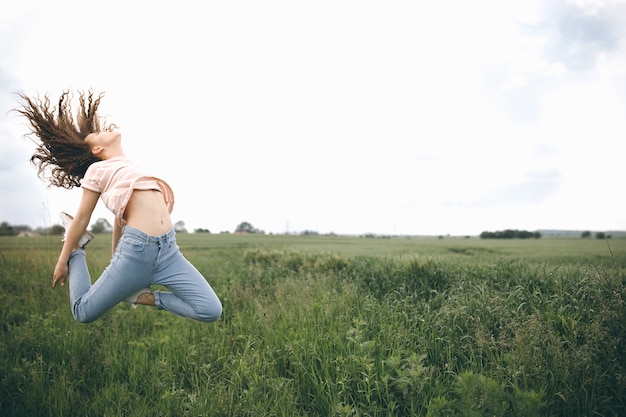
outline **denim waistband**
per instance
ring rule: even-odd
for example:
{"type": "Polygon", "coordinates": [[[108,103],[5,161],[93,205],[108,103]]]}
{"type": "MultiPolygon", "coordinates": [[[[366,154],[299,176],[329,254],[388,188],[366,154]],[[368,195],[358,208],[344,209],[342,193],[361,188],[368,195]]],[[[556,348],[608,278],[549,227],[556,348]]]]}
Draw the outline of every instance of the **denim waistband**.
{"type": "Polygon", "coordinates": [[[173,226],[167,233],[159,236],[152,236],[147,234],[140,230],[128,225],[125,225],[122,232],[122,235],[132,236],[148,243],[153,242],[166,242],[175,240],[175,231],[173,226]]]}

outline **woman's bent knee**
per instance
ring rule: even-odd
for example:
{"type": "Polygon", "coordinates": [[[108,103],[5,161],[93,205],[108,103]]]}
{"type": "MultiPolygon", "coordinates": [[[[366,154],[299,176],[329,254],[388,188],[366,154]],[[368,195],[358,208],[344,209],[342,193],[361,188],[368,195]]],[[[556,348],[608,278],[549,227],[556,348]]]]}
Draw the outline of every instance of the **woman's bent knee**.
{"type": "Polygon", "coordinates": [[[221,317],[222,311],[222,306],[219,301],[216,303],[212,303],[205,306],[197,312],[197,320],[204,322],[213,322],[217,320],[221,317]]]}
{"type": "Polygon", "coordinates": [[[75,320],[79,323],[86,324],[94,322],[98,318],[96,317],[91,317],[80,314],[74,311],[72,313],[75,320]]]}
{"type": "Polygon", "coordinates": [[[77,322],[86,324],[91,323],[97,320],[100,316],[100,314],[96,315],[92,313],[88,313],[85,308],[81,305],[80,301],[72,305],[72,314],[74,318],[77,322]]]}

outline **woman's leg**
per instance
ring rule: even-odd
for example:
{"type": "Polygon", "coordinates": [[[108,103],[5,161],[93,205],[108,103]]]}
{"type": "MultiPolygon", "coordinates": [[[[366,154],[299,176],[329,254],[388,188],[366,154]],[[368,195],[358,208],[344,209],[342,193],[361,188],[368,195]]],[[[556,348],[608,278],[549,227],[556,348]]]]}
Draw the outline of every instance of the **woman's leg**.
{"type": "Polygon", "coordinates": [[[71,307],[73,316],[78,322],[85,323],[93,322],[127,297],[142,288],[149,286],[151,266],[154,261],[155,252],[152,256],[152,262],[144,257],[145,253],[141,251],[132,251],[131,256],[121,255],[122,243],[121,241],[110,263],[102,274],[92,286],[85,258],[85,251],[77,250],[71,254],[69,262],[69,278],[71,307]]]}
{"type": "Polygon", "coordinates": [[[220,318],[222,311],[222,304],[214,291],[199,271],[181,254],[177,245],[174,241],[167,244],[167,249],[162,252],[160,266],[153,278],[153,284],[162,285],[168,288],[171,292],[154,291],[154,297],[157,308],[166,310],[174,314],[206,322],[211,322],[220,318]]]}
{"type": "Polygon", "coordinates": [[[91,286],[91,280],[89,271],[87,265],[84,250],[75,250],[70,255],[68,264],[69,270],[69,287],[70,303],[73,315],[76,319],[75,307],[80,300],[89,290],[91,286]]]}

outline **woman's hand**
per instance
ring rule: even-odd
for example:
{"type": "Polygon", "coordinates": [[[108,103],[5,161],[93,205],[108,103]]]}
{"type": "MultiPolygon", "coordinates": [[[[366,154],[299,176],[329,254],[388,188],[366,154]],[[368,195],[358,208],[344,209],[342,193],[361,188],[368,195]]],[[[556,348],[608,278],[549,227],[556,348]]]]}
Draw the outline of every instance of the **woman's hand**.
{"type": "Polygon", "coordinates": [[[62,287],[64,285],[69,273],[67,262],[58,262],[55,268],[53,278],[53,287],[57,287],[55,286],[60,282],[62,287]]]}

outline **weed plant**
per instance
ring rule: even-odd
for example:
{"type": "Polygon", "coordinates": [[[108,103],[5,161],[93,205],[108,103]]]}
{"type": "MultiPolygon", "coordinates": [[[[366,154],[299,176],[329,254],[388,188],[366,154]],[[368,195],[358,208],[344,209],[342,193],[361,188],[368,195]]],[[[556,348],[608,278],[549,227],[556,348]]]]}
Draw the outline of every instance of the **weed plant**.
{"type": "MultiPolygon", "coordinates": [[[[211,282],[225,305],[222,319],[208,325],[147,308],[119,305],[93,324],[76,324],[70,313],[66,287],[51,289],[52,273],[60,247],[52,238],[0,238],[0,416],[491,416],[626,416],[626,344],[625,267],[626,241],[616,239],[610,242],[583,240],[545,240],[521,242],[486,242],[473,239],[370,239],[320,237],[179,235],[181,250],[211,282]]],[[[111,238],[100,234],[86,252],[92,273],[96,278],[108,262],[111,238]]]]}

